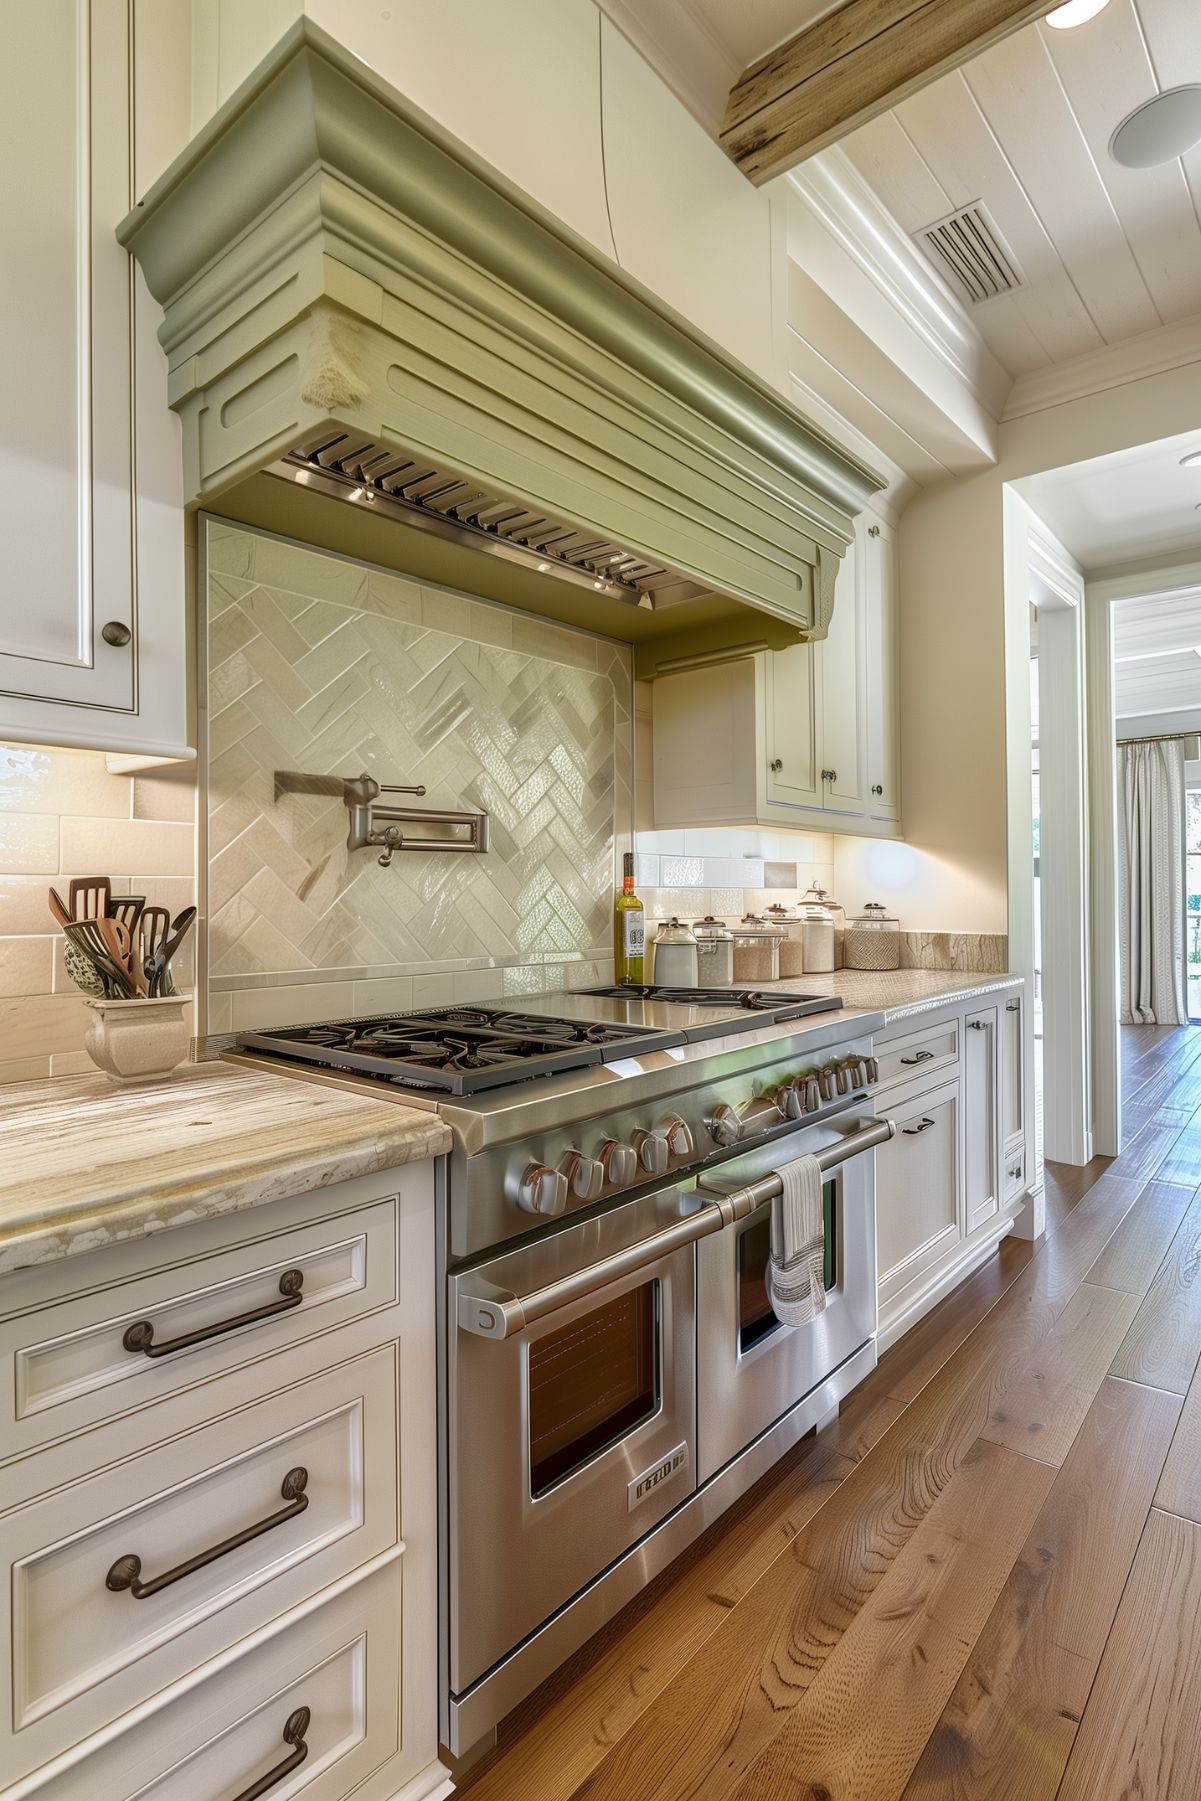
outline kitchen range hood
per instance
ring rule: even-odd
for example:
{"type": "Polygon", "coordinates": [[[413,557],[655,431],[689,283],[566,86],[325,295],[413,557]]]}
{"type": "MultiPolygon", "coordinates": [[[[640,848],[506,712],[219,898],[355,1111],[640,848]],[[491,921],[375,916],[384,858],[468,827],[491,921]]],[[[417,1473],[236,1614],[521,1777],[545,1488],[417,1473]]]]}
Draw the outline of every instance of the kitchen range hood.
{"type": "Polygon", "coordinates": [[[771,390],[429,119],[311,22],[299,20],[119,228],[165,315],[160,337],[169,361],[169,401],[182,420],[188,501],[422,574],[453,567],[456,583],[632,641],[640,674],[685,655],[759,642],[777,646],[827,633],[838,564],[852,537],[854,516],[882,483],[771,390]]]}

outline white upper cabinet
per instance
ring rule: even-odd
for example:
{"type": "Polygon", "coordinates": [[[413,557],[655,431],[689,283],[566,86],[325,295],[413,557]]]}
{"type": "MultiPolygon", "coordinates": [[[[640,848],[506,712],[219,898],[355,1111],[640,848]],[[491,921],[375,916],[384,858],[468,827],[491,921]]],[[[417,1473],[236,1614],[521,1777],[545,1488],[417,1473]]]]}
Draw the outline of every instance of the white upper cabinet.
{"type": "Polygon", "coordinates": [[[862,516],[838,576],[832,622],[826,640],[682,670],[656,678],[653,691],[655,824],[660,830],[693,825],[768,825],[860,835],[901,836],[896,701],[896,611],[893,534],[871,516],[862,516]]]}
{"type": "MultiPolygon", "coordinates": [[[[6,554],[0,601],[0,737],[150,754],[187,755],[182,475],[176,423],[167,410],[165,361],[154,337],[159,316],[113,233],[133,202],[135,181],[134,0],[44,0],[38,5],[7,9],[7,52],[0,73],[7,179],[0,198],[8,278],[0,286],[0,335],[7,351],[0,366],[0,522],[6,554]]],[[[171,105],[169,72],[147,66],[148,107],[171,105]]],[[[187,136],[186,115],[175,127],[179,143],[187,136]]],[[[168,0],[163,13],[187,17],[168,0]]]]}
{"type": "Polygon", "coordinates": [[[895,540],[889,527],[877,521],[869,521],[863,536],[865,575],[863,586],[865,617],[866,763],[867,811],[874,820],[897,822],[900,817],[900,775],[898,687],[898,635],[895,540]]]}

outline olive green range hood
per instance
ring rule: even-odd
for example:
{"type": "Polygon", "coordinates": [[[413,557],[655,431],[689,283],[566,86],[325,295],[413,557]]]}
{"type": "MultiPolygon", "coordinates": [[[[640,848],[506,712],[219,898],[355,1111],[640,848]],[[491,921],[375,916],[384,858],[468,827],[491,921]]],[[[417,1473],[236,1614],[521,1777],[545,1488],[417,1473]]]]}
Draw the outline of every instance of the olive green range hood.
{"type": "Polygon", "coordinates": [[[827,634],[837,569],[862,504],[884,484],[756,378],[397,93],[318,27],[300,20],[126,218],[118,232],[163,308],[170,403],[182,419],[187,502],[632,641],[639,674],[690,655],[759,643],[775,647],[827,634]]]}

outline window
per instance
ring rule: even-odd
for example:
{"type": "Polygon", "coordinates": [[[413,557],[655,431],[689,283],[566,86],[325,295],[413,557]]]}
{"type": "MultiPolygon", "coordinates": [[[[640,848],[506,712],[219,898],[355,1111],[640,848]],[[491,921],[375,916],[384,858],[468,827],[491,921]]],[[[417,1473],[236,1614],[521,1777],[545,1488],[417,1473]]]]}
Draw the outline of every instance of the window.
{"type": "Polygon", "coordinates": [[[656,1279],[632,1290],[532,1343],[529,1353],[529,1440],[532,1495],[537,1499],[606,1448],[621,1440],[658,1411],[660,1400],[659,1339],[660,1285],[656,1279]]]}

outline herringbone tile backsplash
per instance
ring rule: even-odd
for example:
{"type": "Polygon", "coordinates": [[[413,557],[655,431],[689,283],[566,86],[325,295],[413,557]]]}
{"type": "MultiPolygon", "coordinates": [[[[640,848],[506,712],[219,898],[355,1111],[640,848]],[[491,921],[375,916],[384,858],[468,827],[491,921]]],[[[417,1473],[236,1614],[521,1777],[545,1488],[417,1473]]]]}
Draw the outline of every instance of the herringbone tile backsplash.
{"type": "Polygon", "coordinates": [[[603,640],[269,536],[210,521],[207,530],[209,1032],[465,998],[482,1000],[607,980],[612,896],[618,853],[632,842],[632,715],[630,654],[603,640]],[[401,853],[384,869],[373,850],[347,852],[347,813],[341,801],[273,793],[276,770],[352,776],[366,770],[382,783],[426,784],[425,806],[486,811],[491,817],[491,850],[485,855],[401,853]]]}

